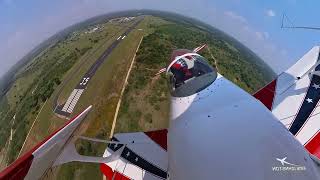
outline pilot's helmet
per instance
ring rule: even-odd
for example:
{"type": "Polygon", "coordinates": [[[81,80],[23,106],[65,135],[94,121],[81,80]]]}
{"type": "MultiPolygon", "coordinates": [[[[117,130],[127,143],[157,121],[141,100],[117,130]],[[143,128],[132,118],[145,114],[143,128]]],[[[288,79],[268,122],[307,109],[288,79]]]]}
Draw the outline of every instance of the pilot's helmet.
{"type": "Polygon", "coordinates": [[[183,57],[182,57],[176,61],[173,65],[174,68],[178,69],[182,69],[186,70],[191,69],[194,67],[194,61],[195,59],[191,56],[185,56],[183,57]]]}
{"type": "Polygon", "coordinates": [[[193,56],[189,55],[191,56],[186,56],[182,58],[185,60],[185,61],[188,67],[188,69],[190,69],[194,67],[195,60],[193,56]]]}
{"type": "Polygon", "coordinates": [[[186,62],[185,63],[185,59],[184,61],[181,57],[181,59],[177,60],[173,65],[172,67],[176,69],[180,69],[178,70],[188,68],[188,66],[186,62]]]}

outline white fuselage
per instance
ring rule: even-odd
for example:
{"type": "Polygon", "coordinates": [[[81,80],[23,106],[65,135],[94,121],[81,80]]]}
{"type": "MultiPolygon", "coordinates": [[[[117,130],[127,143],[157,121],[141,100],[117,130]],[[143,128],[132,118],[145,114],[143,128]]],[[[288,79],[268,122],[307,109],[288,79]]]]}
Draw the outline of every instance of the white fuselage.
{"type": "Polygon", "coordinates": [[[219,73],[217,79],[209,86],[198,93],[185,97],[171,97],[171,105],[170,126],[168,132],[168,141],[169,171],[170,179],[197,179],[201,180],[212,179],[312,179],[316,179],[314,163],[305,149],[291,134],[284,125],[280,123],[266,107],[249,94],[220,75],[219,73]],[[277,172],[272,169],[274,167],[281,167],[282,165],[276,158],[282,159],[287,157],[287,161],[294,164],[305,167],[307,169],[299,172],[277,172]]]}

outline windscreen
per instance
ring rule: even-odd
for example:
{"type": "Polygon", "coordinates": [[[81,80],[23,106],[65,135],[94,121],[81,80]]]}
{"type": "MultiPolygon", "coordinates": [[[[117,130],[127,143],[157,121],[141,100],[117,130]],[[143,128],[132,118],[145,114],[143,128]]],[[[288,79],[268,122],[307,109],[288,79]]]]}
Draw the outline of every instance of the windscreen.
{"type": "Polygon", "coordinates": [[[208,63],[203,57],[197,54],[192,53],[177,57],[169,66],[168,69],[169,69],[167,73],[169,77],[171,92],[172,96],[179,97],[183,97],[191,95],[196,93],[204,89],[210,85],[217,77],[217,73],[215,69],[211,66],[208,63]]]}

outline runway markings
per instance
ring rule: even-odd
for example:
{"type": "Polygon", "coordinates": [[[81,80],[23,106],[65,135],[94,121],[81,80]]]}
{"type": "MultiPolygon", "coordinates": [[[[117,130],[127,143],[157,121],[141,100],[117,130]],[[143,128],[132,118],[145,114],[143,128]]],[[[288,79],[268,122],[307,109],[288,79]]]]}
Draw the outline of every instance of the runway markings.
{"type": "Polygon", "coordinates": [[[70,113],[72,113],[74,108],[78,101],[84,90],[85,89],[74,89],[70,96],[69,97],[67,101],[62,109],[62,111],[70,113]]]}
{"type": "Polygon", "coordinates": [[[88,76],[87,78],[83,78],[82,83],[81,81],[80,85],[86,85],[90,79],[88,76]]]}
{"type": "Polygon", "coordinates": [[[67,117],[72,113],[81,95],[86,88],[90,80],[101,65],[107,58],[113,50],[115,48],[116,48],[127,35],[142,21],[142,19],[138,21],[133,25],[126,30],[122,35],[118,37],[118,39],[111,44],[90,68],[87,72],[82,78],[79,83],[75,88],[68,98],[66,103],[63,105],[57,105],[54,111],[58,114],[67,117]]]}

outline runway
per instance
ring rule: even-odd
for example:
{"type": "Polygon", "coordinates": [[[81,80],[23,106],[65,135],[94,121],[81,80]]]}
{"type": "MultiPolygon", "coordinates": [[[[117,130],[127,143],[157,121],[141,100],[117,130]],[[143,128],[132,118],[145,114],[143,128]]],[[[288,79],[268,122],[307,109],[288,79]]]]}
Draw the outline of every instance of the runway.
{"type": "Polygon", "coordinates": [[[95,62],[83,76],[70,95],[65,103],[61,105],[56,104],[54,108],[54,112],[59,115],[67,117],[69,117],[72,113],[78,101],[88,85],[91,79],[99,68],[106,60],[107,58],[111,53],[128,35],[143,19],[144,18],[142,18],[132,25],[109,46],[104,52],[95,62]]]}

